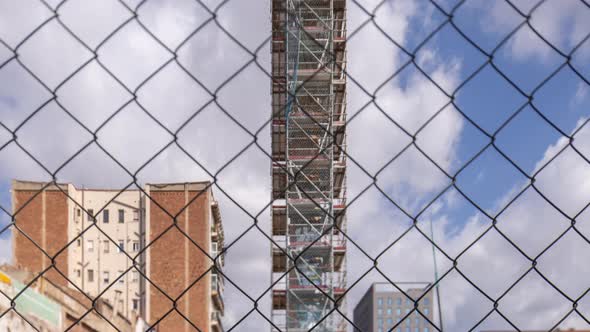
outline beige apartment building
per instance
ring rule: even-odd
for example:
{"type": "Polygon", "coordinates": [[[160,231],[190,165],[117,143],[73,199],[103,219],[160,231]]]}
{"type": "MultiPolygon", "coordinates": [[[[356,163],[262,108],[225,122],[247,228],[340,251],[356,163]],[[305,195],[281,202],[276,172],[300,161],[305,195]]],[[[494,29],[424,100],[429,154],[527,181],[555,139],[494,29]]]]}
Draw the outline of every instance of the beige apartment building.
{"type": "Polygon", "coordinates": [[[72,282],[92,296],[97,296],[106,290],[105,298],[126,316],[130,318],[132,311],[139,313],[143,287],[140,287],[139,271],[135,269],[128,270],[133,267],[133,257],[139,254],[142,239],[144,215],[140,217],[143,201],[139,190],[121,192],[117,197],[118,192],[109,190],[76,189],[73,185],[68,184],[68,195],[83,206],[74,206],[75,202],[70,202],[75,213],[71,213],[70,227],[68,227],[68,242],[76,241],[69,246],[68,261],[69,278],[72,282]],[[82,236],[78,236],[89,227],[90,227],[82,236]],[[95,222],[99,227],[91,227],[95,222]]]}
{"type": "Polygon", "coordinates": [[[141,316],[150,324],[158,323],[158,332],[188,328],[193,324],[203,331],[222,331],[221,318],[224,312],[223,293],[223,278],[218,272],[223,266],[223,231],[220,212],[208,182],[161,184],[146,184],[143,190],[113,190],[78,188],[71,184],[53,184],[25,181],[14,181],[12,187],[12,199],[16,225],[20,231],[13,231],[14,263],[18,267],[37,274],[45,271],[44,276],[56,284],[82,291],[92,298],[99,296],[118,313],[129,318],[141,316]],[[177,300],[176,307],[192,324],[174,311],[170,311],[174,304],[167,296],[177,300]],[[150,283],[141,275],[146,275],[150,283]]]}

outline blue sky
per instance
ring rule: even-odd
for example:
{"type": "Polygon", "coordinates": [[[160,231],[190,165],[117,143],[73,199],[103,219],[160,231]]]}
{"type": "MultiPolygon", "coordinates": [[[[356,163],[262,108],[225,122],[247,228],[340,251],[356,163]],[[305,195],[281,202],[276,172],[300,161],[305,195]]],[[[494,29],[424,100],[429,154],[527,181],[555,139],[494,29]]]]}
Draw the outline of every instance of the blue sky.
{"type": "MultiPolygon", "coordinates": [[[[467,116],[489,135],[493,135],[508,118],[522,108],[518,115],[496,135],[496,145],[525,172],[531,175],[546,149],[562,135],[537,113],[530,105],[526,105],[527,98],[520,93],[489,64],[456,93],[456,104],[467,116]]],[[[564,133],[571,134],[580,120],[588,117],[590,112],[589,86],[566,66],[534,93],[533,106],[564,133]]],[[[490,208],[513,188],[525,182],[526,178],[490,146],[472,165],[462,171],[457,184],[485,208],[490,208]]],[[[525,60],[515,59],[508,47],[508,42],[495,53],[494,63],[527,95],[565,61],[558,53],[552,50],[546,58],[533,57],[525,60]]],[[[424,47],[435,50],[439,62],[461,61],[460,82],[465,79],[486,62],[487,58],[467,41],[448,23],[424,47]]],[[[458,27],[486,51],[493,49],[505,33],[486,31],[481,18],[490,15],[466,5],[456,13],[458,27]]],[[[492,140],[466,120],[456,150],[456,158],[449,172],[454,173],[492,140]]],[[[423,21],[418,18],[412,21],[409,50],[425,36],[423,21]]],[[[574,54],[573,62],[581,71],[587,56],[574,54]]],[[[436,13],[429,26],[440,25],[446,16],[436,13]]],[[[445,111],[456,111],[450,105],[445,111]]],[[[564,32],[571,30],[570,23],[564,32]]],[[[452,219],[460,223],[462,218],[452,219]]],[[[571,46],[563,51],[571,51],[571,46]]],[[[447,89],[450,94],[455,89],[447,89]]],[[[539,46],[550,49],[548,45],[539,46]]]]}
{"type": "MultiPolygon", "coordinates": [[[[587,117],[590,110],[589,86],[566,66],[542,87],[534,91],[532,106],[526,104],[528,98],[518,91],[488,64],[456,93],[455,103],[481,130],[463,118],[461,127],[447,144],[454,146],[446,156],[451,159],[444,168],[452,175],[492,140],[488,136],[495,135],[495,145],[529,177],[556,152],[554,146],[563,147],[562,134],[570,135],[587,117]],[[497,133],[501,125],[520,109],[519,114],[497,133]]],[[[527,177],[490,146],[457,177],[457,187],[493,218],[528,183],[527,177]]],[[[494,53],[494,64],[527,96],[566,60],[536,37],[531,38],[525,27],[494,53]]],[[[537,194],[528,189],[500,218],[499,228],[534,257],[567,227],[563,217],[537,194]],[[529,242],[522,232],[531,226],[540,231],[529,242]]],[[[454,189],[449,189],[421,218],[420,228],[428,233],[428,221],[434,219],[437,239],[441,240],[441,247],[452,256],[462,251],[492,223],[454,189]]],[[[448,23],[419,51],[417,59],[425,59],[424,70],[430,74],[435,73],[442,65],[457,64],[454,83],[443,86],[449,93],[488,60],[485,56],[461,37],[448,23]]],[[[501,2],[468,1],[454,15],[456,26],[488,53],[523,19],[510,13],[511,8],[501,2]]],[[[585,34],[590,33],[590,25],[581,21],[581,16],[590,14],[587,8],[575,6],[574,1],[565,3],[563,8],[551,1],[537,10],[541,19],[533,15],[532,21],[538,30],[548,32],[545,37],[567,54],[585,34]]],[[[479,262],[492,265],[495,258],[520,268],[506,269],[506,276],[495,284],[479,277],[477,271],[467,275],[497,290],[517,279],[526,263],[510,244],[493,233],[482,240],[478,250],[471,250],[459,261],[464,263],[463,269],[471,270],[478,254],[494,256],[479,262]],[[492,246],[505,253],[490,254],[492,246]]],[[[413,173],[439,172],[431,167],[402,167],[395,170],[402,173],[400,181],[388,182],[386,177],[382,186],[392,199],[413,216],[451,182],[444,176],[439,177],[440,183],[425,191],[416,190],[416,184],[409,179],[413,173]]],[[[376,255],[411,225],[411,221],[379,193],[375,193],[382,211],[371,214],[370,219],[383,219],[385,225],[397,225],[392,235],[374,236],[359,240],[361,246],[373,245],[371,252],[376,255]]],[[[565,190],[586,187],[585,183],[569,179],[562,163],[574,157],[567,155],[551,163],[560,169],[549,186],[543,184],[555,170],[540,172],[538,186],[549,199],[563,198],[557,205],[572,216],[580,210],[565,209],[560,203],[573,198],[570,194],[556,194],[565,190]],[[563,174],[563,184],[557,175],[563,174]]],[[[406,37],[401,43],[410,50],[446,18],[442,14],[429,11],[427,3],[408,22],[406,37]]],[[[430,271],[411,264],[392,254],[384,259],[392,264],[391,279],[410,275],[432,281],[432,260],[427,251],[421,251],[425,262],[430,260],[430,271]]],[[[491,303],[464,301],[459,311],[448,309],[445,315],[459,331],[471,327],[478,321],[472,319],[470,307],[486,308],[491,303]]],[[[405,91],[416,89],[415,78],[421,75],[409,65],[392,84],[405,91]]],[[[587,41],[572,57],[571,64],[584,75],[588,69],[587,41]]],[[[437,135],[437,130],[442,130],[441,139],[449,138],[444,132],[445,125],[434,120],[418,137],[419,146],[421,136],[437,135]]],[[[519,328],[544,328],[560,314],[550,318],[528,319],[519,328]]],[[[439,270],[446,271],[451,268],[450,262],[439,255],[439,270]]],[[[495,316],[487,328],[501,328],[506,322],[495,316]]],[[[443,293],[465,281],[443,282],[443,293]]],[[[515,2],[525,13],[531,2],[515,2]]],[[[403,246],[413,247],[402,237],[399,248],[404,254],[403,246]]],[[[576,167],[587,168],[581,158],[576,160],[576,167]]],[[[399,66],[409,59],[404,55],[399,55],[399,66]]],[[[413,165],[419,166],[429,163],[422,158],[413,165]]],[[[404,5],[392,3],[395,12],[404,5]]],[[[349,139],[349,148],[354,151],[354,141],[349,139]]],[[[376,227],[375,232],[386,231],[386,227],[376,227]]],[[[577,135],[578,143],[583,145],[582,135],[577,135]]],[[[352,211],[355,219],[363,214],[352,211]]],[[[444,112],[457,112],[449,106],[444,112]]],[[[520,311],[521,316],[526,310],[525,304],[520,311]]],[[[436,150],[424,149],[427,154],[436,150]]],[[[400,111],[393,106],[392,113],[400,111]]],[[[568,320],[564,325],[575,324],[568,320]]],[[[445,306],[452,307],[453,300],[445,306]]],[[[374,280],[383,281],[378,275],[374,280]]]]}

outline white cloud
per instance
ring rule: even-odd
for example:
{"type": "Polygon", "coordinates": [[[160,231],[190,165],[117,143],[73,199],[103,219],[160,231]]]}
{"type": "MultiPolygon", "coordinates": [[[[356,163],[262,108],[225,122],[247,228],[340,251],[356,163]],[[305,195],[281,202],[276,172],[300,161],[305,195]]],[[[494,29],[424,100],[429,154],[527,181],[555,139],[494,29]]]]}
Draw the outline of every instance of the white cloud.
{"type": "MultiPolygon", "coordinates": [[[[554,0],[544,1],[540,6],[536,7],[539,1],[535,0],[521,0],[512,2],[526,16],[535,8],[531,16],[530,23],[537,32],[550,43],[566,54],[570,52],[575,46],[583,40],[590,31],[587,23],[590,18],[590,9],[579,0],[554,0]]],[[[473,1],[471,4],[467,3],[468,6],[479,7],[483,16],[481,22],[483,30],[504,36],[526,19],[503,1],[495,1],[491,2],[473,1]]],[[[545,62],[556,53],[526,25],[508,41],[508,48],[516,60],[523,61],[530,59],[535,59],[545,62]]],[[[576,56],[586,59],[589,54],[577,52],[576,56]]]]}
{"type": "Polygon", "coordinates": [[[0,265],[10,263],[12,260],[12,243],[11,238],[0,238],[0,265]]]}
{"type": "Polygon", "coordinates": [[[588,96],[588,92],[589,94],[590,87],[581,81],[580,83],[578,83],[576,91],[574,97],[571,102],[570,104],[570,108],[574,108],[581,105],[586,99],[588,96]]]}

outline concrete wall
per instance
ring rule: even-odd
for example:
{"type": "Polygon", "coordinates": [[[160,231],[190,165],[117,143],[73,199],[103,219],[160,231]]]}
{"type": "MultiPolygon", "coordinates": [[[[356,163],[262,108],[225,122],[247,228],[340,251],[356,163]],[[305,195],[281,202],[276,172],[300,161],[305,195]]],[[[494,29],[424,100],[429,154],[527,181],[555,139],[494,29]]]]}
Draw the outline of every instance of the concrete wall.
{"type": "Polygon", "coordinates": [[[134,264],[128,256],[133,257],[139,253],[139,237],[140,227],[139,212],[140,191],[126,191],[121,193],[117,190],[73,189],[71,195],[81,206],[72,203],[73,210],[69,237],[70,241],[74,241],[70,247],[70,272],[71,280],[91,295],[96,296],[112,285],[102,297],[114,306],[119,311],[128,317],[139,312],[140,288],[139,279],[134,280],[134,270],[128,272],[121,278],[117,280],[119,276],[130,268],[134,264]],[[123,210],[124,216],[124,222],[120,223],[118,218],[119,210],[123,210]],[[91,210],[96,217],[96,224],[85,211],[91,210]],[[123,248],[127,255],[118,249],[119,241],[123,241],[123,248]],[[108,211],[109,221],[105,224],[104,215],[104,210],[108,211]],[[78,242],[77,236],[86,229],[89,229],[81,235],[78,242]],[[88,279],[90,270],[93,275],[93,280],[88,279]],[[108,282],[105,282],[105,273],[108,274],[108,282]],[[138,249],[133,249],[134,242],[138,249]]]}
{"type": "MultiPolygon", "coordinates": [[[[391,285],[382,283],[376,283],[371,286],[356,306],[354,310],[354,321],[361,331],[374,332],[387,331],[398,322],[402,321],[395,330],[400,329],[405,332],[408,328],[412,331],[435,331],[434,327],[429,324],[422,315],[416,315],[413,301],[408,301],[407,297],[396,289],[391,285]],[[402,320],[409,312],[413,313],[407,318],[402,320]],[[391,319],[391,323],[387,322],[391,319]]],[[[430,321],[434,322],[433,317],[433,311],[434,305],[432,292],[428,292],[422,299],[419,304],[419,309],[430,321]]],[[[409,288],[404,291],[413,299],[416,299],[424,294],[424,289],[418,288],[409,288]]]]}
{"type": "MultiPolygon", "coordinates": [[[[403,329],[410,328],[410,332],[418,329],[421,331],[426,331],[425,328],[429,331],[436,331],[422,316],[417,314],[414,310],[414,303],[400,292],[381,292],[374,290],[373,295],[373,331],[377,332],[382,331],[386,331],[390,329],[391,324],[388,324],[387,320],[391,319],[394,325],[410,312],[412,312],[410,316],[404,320],[399,326],[403,329]],[[379,305],[379,299],[382,299],[383,303],[379,305]],[[384,323],[379,324],[380,318],[384,323]],[[382,312],[380,316],[379,313],[380,308],[382,312]],[[391,314],[387,311],[391,308],[391,314]]],[[[433,299],[432,292],[428,292],[420,303],[419,310],[428,317],[429,321],[433,321],[433,299]]],[[[407,289],[406,292],[413,300],[419,297],[425,292],[421,289],[407,289]]]]}
{"type": "MultiPolygon", "coordinates": [[[[172,308],[173,304],[162,292],[174,299],[180,297],[177,302],[177,309],[202,331],[210,332],[211,294],[211,272],[207,274],[194,284],[197,279],[211,267],[212,262],[197,246],[209,253],[211,243],[211,197],[209,191],[203,191],[204,184],[157,186],[149,185],[147,189],[152,200],[148,204],[148,213],[147,238],[149,243],[147,268],[149,277],[162,291],[153,286],[148,286],[148,322],[152,324],[159,320],[172,308]],[[175,221],[170,215],[176,216],[177,227],[173,227],[166,231],[175,221]],[[181,231],[186,233],[192,240],[188,239],[181,231]],[[186,209],[182,210],[185,205],[188,205],[186,209]],[[187,292],[181,295],[188,288],[187,292]]],[[[165,331],[189,331],[195,329],[179,314],[171,311],[158,325],[159,329],[165,331]]]]}
{"type": "Polygon", "coordinates": [[[355,332],[368,331],[373,331],[373,325],[375,313],[374,314],[373,299],[373,287],[371,287],[363,296],[359,302],[354,309],[353,316],[354,322],[358,329],[356,327],[354,330],[355,332]]]}

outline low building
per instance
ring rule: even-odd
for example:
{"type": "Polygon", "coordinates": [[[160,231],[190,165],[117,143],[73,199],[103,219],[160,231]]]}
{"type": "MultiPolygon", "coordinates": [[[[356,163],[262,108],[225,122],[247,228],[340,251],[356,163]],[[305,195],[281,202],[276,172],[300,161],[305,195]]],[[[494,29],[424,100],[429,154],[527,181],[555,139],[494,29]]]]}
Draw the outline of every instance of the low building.
{"type": "Polygon", "coordinates": [[[418,331],[423,332],[436,331],[429,322],[433,322],[433,299],[432,292],[428,291],[431,285],[428,283],[412,283],[410,287],[405,288],[409,284],[402,283],[396,284],[404,290],[405,294],[389,283],[374,283],[366,292],[354,309],[353,320],[358,332],[380,332],[389,331],[395,326],[394,332],[411,332],[418,331]],[[415,310],[416,301],[418,301],[418,311],[415,310]],[[419,285],[423,287],[416,287],[419,285]]]}
{"type": "Polygon", "coordinates": [[[221,317],[224,311],[222,297],[224,280],[219,272],[223,266],[223,230],[219,208],[213,196],[210,182],[148,184],[141,190],[122,190],[76,188],[73,184],[53,184],[25,181],[14,181],[12,187],[12,199],[17,229],[13,231],[14,259],[15,265],[33,274],[41,274],[56,285],[82,291],[93,298],[98,296],[124,317],[141,317],[161,330],[175,330],[195,325],[202,331],[221,331],[221,317]],[[182,315],[172,310],[174,303],[170,298],[176,301],[176,308],[182,315]]]}
{"type": "Polygon", "coordinates": [[[89,311],[92,306],[92,301],[78,292],[74,292],[71,288],[55,284],[50,280],[42,276],[34,280],[35,276],[29,272],[20,270],[8,265],[0,266],[0,291],[15,300],[15,309],[7,311],[11,306],[10,300],[4,296],[0,296],[0,312],[5,313],[0,321],[0,331],[63,331],[68,328],[72,331],[114,331],[133,332],[137,316],[130,319],[115,311],[111,305],[102,299],[98,299],[94,305],[95,310],[89,311]]]}

